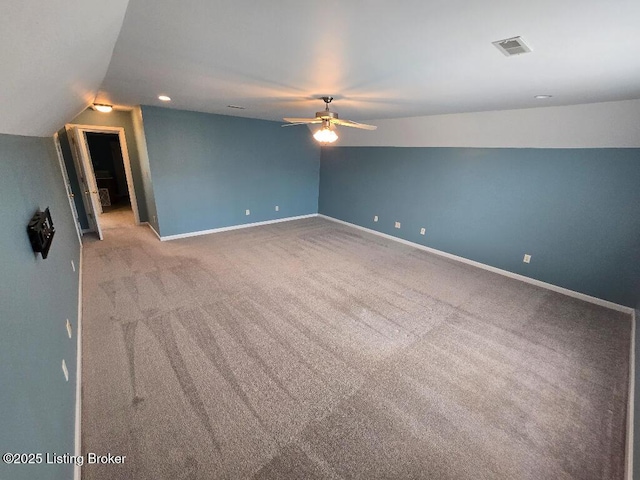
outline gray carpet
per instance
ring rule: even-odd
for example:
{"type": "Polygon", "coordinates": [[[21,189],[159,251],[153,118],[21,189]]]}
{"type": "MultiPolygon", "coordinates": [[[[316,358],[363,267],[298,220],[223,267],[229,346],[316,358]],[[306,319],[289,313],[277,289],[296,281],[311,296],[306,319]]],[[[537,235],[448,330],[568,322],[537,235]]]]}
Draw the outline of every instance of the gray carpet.
{"type": "Polygon", "coordinates": [[[124,465],[83,466],[83,479],[419,479],[623,479],[631,317],[434,255],[321,219],[315,218],[162,243],[147,228],[117,223],[105,226],[105,241],[86,240],[84,254],[83,451],[127,456],[124,465]]]}

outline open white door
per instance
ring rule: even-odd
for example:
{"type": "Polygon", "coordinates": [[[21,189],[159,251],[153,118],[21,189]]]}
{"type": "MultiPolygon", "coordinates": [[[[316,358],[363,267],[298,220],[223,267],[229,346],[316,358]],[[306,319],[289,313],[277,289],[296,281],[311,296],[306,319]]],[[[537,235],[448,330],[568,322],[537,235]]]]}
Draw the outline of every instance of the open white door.
{"type": "Polygon", "coordinates": [[[77,211],[74,199],[75,196],[70,182],[65,164],[58,134],[57,131],[54,135],[54,141],[61,171],[69,203],[77,233],[79,242],[81,243],[81,238],[82,234],[77,211]]]}
{"type": "Polygon", "coordinates": [[[67,125],[66,129],[69,140],[81,187],[83,191],[83,201],[87,214],[89,225],[89,230],[96,232],[100,240],[104,238],[99,223],[99,215],[102,210],[96,181],[84,133],[79,130],[77,126],[67,125]]]}

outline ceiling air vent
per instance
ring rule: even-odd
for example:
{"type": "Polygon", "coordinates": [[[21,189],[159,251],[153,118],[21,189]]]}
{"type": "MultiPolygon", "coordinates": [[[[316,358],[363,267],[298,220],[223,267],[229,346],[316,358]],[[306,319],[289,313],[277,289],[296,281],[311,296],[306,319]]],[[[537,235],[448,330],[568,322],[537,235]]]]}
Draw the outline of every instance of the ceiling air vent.
{"type": "Polygon", "coordinates": [[[531,48],[527,46],[522,38],[520,36],[511,38],[492,42],[505,56],[510,56],[519,55],[525,53],[531,52],[531,48]]]}

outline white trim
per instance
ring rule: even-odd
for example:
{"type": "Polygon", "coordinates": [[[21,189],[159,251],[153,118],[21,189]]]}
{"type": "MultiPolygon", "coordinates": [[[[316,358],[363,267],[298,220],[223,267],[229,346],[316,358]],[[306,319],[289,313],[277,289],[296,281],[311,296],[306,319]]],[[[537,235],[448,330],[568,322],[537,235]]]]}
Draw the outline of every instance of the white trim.
{"type": "Polygon", "coordinates": [[[632,315],[632,325],[630,353],[629,357],[630,363],[629,373],[628,392],[627,417],[626,456],[626,473],[625,478],[628,480],[633,480],[633,462],[634,440],[634,408],[635,386],[635,343],[636,323],[637,319],[634,308],[632,315]]]}
{"type": "Polygon", "coordinates": [[[162,241],[162,237],[159,234],[155,229],[151,223],[147,222],[142,222],[141,225],[145,225],[149,227],[157,237],[160,241],[162,241]]]}
{"type": "Polygon", "coordinates": [[[618,304],[548,283],[501,269],[442,251],[377,231],[318,213],[319,217],[355,228],[429,252],[440,256],[467,264],[531,284],[559,293],[614,310],[630,314],[634,312],[633,308],[618,304]]]}
{"type": "Polygon", "coordinates": [[[136,225],[140,225],[140,219],[139,214],[137,197],[135,191],[131,166],[125,134],[125,130],[122,126],[118,134],[125,170],[125,174],[127,182],[130,203],[134,214],[134,221],[136,225]]]}
{"type": "Polygon", "coordinates": [[[91,193],[92,188],[89,182],[89,177],[86,172],[85,163],[83,158],[85,149],[82,148],[80,136],[77,130],[70,124],[66,124],[65,128],[79,185],[80,190],[78,193],[81,197],[85,210],[88,227],[87,231],[92,232],[96,231],[102,240],[96,210],[91,193]]]}
{"type": "Polygon", "coordinates": [[[271,224],[309,218],[315,217],[319,214],[308,214],[299,216],[289,217],[266,221],[244,224],[230,226],[207,230],[192,232],[181,234],[166,236],[161,236],[159,237],[161,241],[167,241],[190,237],[222,232],[271,224]]]}
{"type": "MultiPolygon", "coordinates": [[[[81,455],[81,437],[82,393],[82,300],[83,260],[83,246],[80,242],[80,255],[78,272],[78,307],[76,331],[77,348],[76,373],[76,387],[75,430],[75,455],[81,455]]],[[[75,464],[74,469],[74,480],[81,480],[81,467],[75,464]]]]}

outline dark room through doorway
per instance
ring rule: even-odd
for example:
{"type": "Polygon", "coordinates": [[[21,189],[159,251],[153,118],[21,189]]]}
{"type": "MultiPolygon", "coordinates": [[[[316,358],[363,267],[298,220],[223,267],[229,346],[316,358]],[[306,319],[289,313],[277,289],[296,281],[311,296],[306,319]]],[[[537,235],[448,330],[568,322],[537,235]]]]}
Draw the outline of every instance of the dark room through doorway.
{"type": "Polygon", "coordinates": [[[131,202],[121,147],[118,134],[90,132],[86,132],[86,138],[92,165],[98,189],[102,213],[99,220],[108,224],[115,223],[135,223],[131,202]]]}

